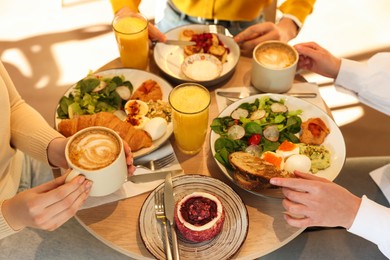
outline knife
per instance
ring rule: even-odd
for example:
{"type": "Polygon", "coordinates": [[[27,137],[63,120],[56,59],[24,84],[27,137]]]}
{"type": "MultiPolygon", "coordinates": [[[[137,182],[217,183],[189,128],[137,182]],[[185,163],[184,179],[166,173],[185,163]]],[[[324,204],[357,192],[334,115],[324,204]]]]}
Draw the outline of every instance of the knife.
{"type": "Polygon", "coordinates": [[[180,260],[178,245],[176,231],[175,232],[174,214],[175,202],[173,192],[173,186],[171,173],[170,173],[166,175],[164,187],[164,202],[165,214],[167,219],[170,226],[173,252],[173,259],[175,260],[180,260]]]}
{"type": "Polygon", "coordinates": [[[156,44],[159,43],[170,45],[187,46],[197,45],[196,44],[196,42],[192,41],[173,40],[166,40],[165,42],[153,41],[152,42],[154,46],[156,44]]]}
{"type": "Polygon", "coordinates": [[[162,179],[165,179],[168,173],[172,173],[174,175],[184,172],[180,169],[180,170],[176,170],[162,171],[153,172],[135,175],[127,177],[127,181],[129,181],[135,183],[142,183],[154,181],[162,179]]]}
{"type": "MultiPolygon", "coordinates": [[[[240,99],[248,97],[252,95],[260,94],[262,93],[250,91],[233,92],[229,91],[219,91],[218,90],[217,95],[229,98],[240,99]]],[[[315,93],[302,93],[298,92],[296,93],[282,93],[285,95],[292,96],[300,98],[314,98],[318,95],[315,93]]]]}

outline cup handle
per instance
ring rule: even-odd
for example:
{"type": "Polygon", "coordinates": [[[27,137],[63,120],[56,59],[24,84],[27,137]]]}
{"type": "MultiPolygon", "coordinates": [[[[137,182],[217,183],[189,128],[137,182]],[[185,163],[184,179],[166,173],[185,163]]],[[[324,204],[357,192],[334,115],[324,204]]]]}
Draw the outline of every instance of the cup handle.
{"type": "Polygon", "coordinates": [[[65,183],[67,183],[71,181],[73,179],[79,175],[83,174],[73,169],[71,171],[67,176],[65,180],[65,183]]]}

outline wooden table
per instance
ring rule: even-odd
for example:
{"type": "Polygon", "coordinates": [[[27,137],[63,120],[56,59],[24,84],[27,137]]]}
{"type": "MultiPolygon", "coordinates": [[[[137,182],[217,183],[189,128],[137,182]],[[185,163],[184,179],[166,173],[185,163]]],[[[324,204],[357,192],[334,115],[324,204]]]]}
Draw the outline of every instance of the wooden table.
{"type": "MultiPolygon", "coordinates": [[[[175,145],[173,136],[170,140],[185,174],[201,174],[214,177],[223,181],[232,187],[241,197],[246,205],[249,216],[249,229],[247,237],[241,248],[233,258],[240,259],[253,259],[267,254],[281,247],[299,235],[303,230],[289,226],[283,218],[281,200],[257,196],[239,188],[228,179],[224,175],[215,162],[210,150],[208,135],[202,151],[195,155],[189,156],[180,152],[175,145]]],[[[138,219],[141,207],[149,192],[138,196],[80,211],[76,217],[83,226],[92,234],[104,243],[128,256],[138,259],[149,259],[153,257],[144,246],[138,230],[138,219]]],[[[235,72],[231,78],[224,82],[223,86],[217,86],[209,88],[212,97],[210,111],[210,124],[212,119],[218,116],[218,110],[214,93],[218,87],[225,88],[250,85],[251,58],[241,57],[235,72]]],[[[116,59],[104,66],[101,70],[122,67],[120,60],[116,59]]],[[[156,65],[151,61],[149,71],[159,75],[156,65]]],[[[296,79],[300,81],[305,81],[301,78],[296,79]]]]}

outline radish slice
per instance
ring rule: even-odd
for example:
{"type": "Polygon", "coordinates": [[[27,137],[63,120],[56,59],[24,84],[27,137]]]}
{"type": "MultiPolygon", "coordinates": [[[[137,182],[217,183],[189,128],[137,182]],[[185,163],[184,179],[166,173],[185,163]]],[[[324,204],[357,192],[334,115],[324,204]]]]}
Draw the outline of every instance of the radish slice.
{"type": "Polygon", "coordinates": [[[246,118],[248,117],[249,113],[246,109],[239,108],[235,110],[234,110],[231,115],[232,118],[235,119],[246,118]]]}
{"type": "Polygon", "coordinates": [[[270,141],[276,142],[279,138],[279,131],[277,127],[278,126],[272,125],[268,126],[263,130],[263,136],[270,141]]]}
{"type": "Polygon", "coordinates": [[[103,89],[107,86],[107,83],[103,81],[100,81],[100,84],[92,90],[94,91],[92,92],[98,92],[103,89]]]}
{"type": "Polygon", "coordinates": [[[257,110],[253,112],[250,117],[251,120],[255,120],[260,119],[266,116],[266,111],[264,110],[257,110]]]}
{"type": "Polygon", "coordinates": [[[273,103],[271,106],[271,107],[272,112],[279,113],[283,113],[288,111],[287,105],[286,107],[285,105],[278,103],[273,103]]]}
{"type": "Polygon", "coordinates": [[[131,92],[129,88],[126,86],[121,86],[117,87],[115,91],[116,91],[121,98],[121,99],[125,100],[129,100],[131,96],[131,92]]]}
{"type": "Polygon", "coordinates": [[[227,133],[229,137],[230,138],[236,140],[240,139],[245,136],[245,131],[244,127],[243,127],[239,125],[234,125],[229,128],[227,133]]]}
{"type": "Polygon", "coordinates": [[[262,150],[260,146],[256,145],[252,145],[248,146],[245,150],[245,152],[246,152],[255,156],[256,156],[260,157],[262,152],[262,150]]]}

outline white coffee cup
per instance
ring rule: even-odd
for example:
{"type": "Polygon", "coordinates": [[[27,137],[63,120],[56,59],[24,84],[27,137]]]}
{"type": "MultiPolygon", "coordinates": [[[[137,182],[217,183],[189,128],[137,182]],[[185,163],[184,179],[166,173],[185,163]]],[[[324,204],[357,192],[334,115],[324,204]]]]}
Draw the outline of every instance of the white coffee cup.
{"type": "Polygon", "coordinates": [[[283,93],[288,91],[292,86],[296,72],[299,55],[293,47],[281,41],[266,41],[257,45],[253,51],[253,55],[251,79],[252,85],[262,92],[273,93],[283,93]]]}
{"type": "Polygon", "coordinates": [[[89,196],[104,196],[112,193],[119,189],[125,181],[127,177],[127,167],[122,138],[115,132],[107,127],[96,127],[89,127],[79,131],[72,136],[66,145],[65,154],[68,164],[72,169],[65,181],[68,182],[78,175],[83,175],[89,180],[93,182],[89,196]]]}

